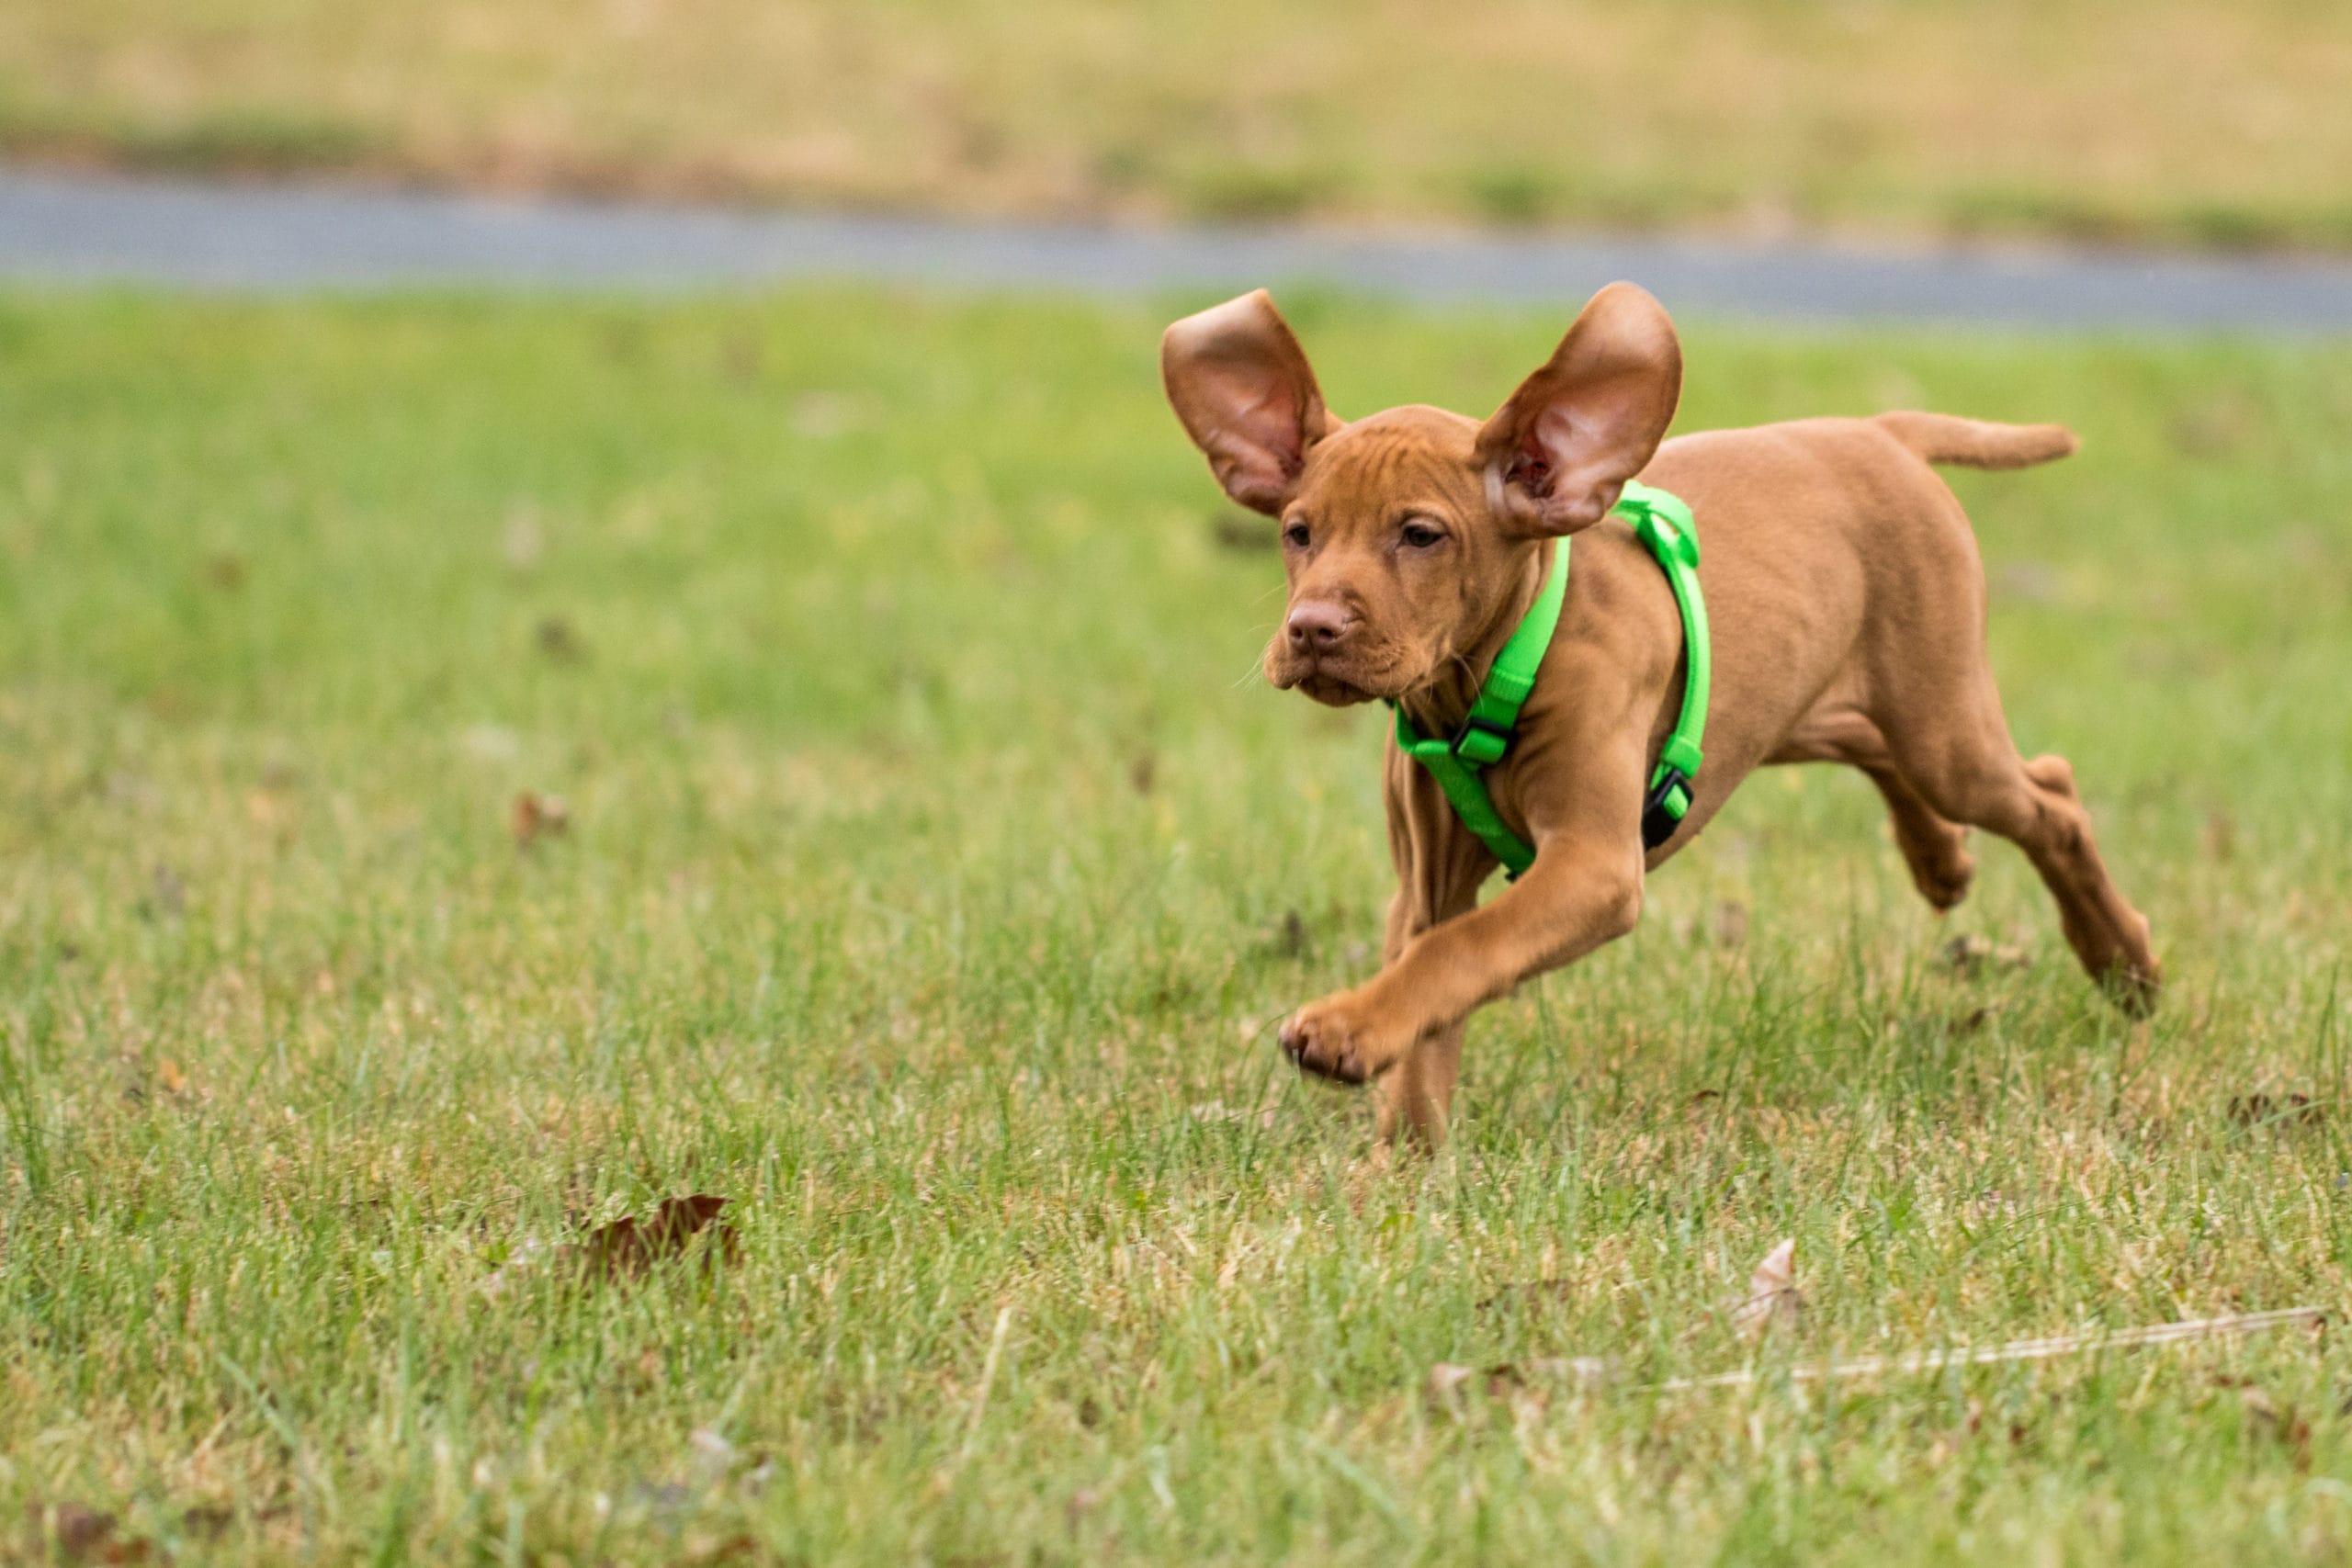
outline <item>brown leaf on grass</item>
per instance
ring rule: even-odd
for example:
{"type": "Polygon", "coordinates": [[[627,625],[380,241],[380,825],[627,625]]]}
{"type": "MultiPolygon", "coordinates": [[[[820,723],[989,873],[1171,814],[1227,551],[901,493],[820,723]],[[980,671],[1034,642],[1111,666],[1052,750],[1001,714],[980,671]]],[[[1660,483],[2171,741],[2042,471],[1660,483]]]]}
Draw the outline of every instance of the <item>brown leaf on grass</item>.
{"type": "Polygon", "coordinates": [[[2308,1469],[2312,1434],[2311,1423],[2290,1405],[2282,1409],[2265,1391],[2249,1383],[2239,1390],[2248,1434],[2260,1440],[2275,1441],[2293,1450],[2296,1469],[2308,1469]]]}
{"type": "Polygon", "coordinates": [[[1782,1239],[1758,1265],[1750,1277],[1747,1297],[1731,1310],[1733,1325],[1744,1340],[1758,1341],[1774,1327],[1792,1328],[1799,1322],[1804,1300],[1796,1287],[1793,1269],[1793,1239],[1782,1239]]]}
{"type": "Polygon", "coordinates": [[[166,1093],[175,1096],[182,1094],[187,1089],[187,1079],[184,1072],[175,1061],[164,1056],[158,1061],[156,1072],[157,1083],[166,1093]]]}
{"type": "Polygon", "coordinates": [[[1488,1311],[1513,1301],[1538,1301],[1547,1299],[1566,1300],[1570,1296],[1572,1288],[1569,1281],[1553,1279],[1536,1280],[1508,1285],[1476,1303],[1475,1310],[1488,1311]]]}
{"type": "MultiPolygon", "coordinates": [[[[225,1506],[200,1505],[187,1508],[182,1518],[182,1528],[189,1534],[207,1540],[217,1539],[235,1521],[235,1510],[225,1506]]],[[[267,1510],[272,1514],[278,1510],[267,1510]]]]}
{"type": "Polygon", "coordinates": [[[526,790],[517,794],[514,799],[510,815],[510,829],[518,847],[527,847],[542,836],[561,834],[569,830],[570,818],[568,804],[560,795],[542,795],[526,790]]]}
{"type": "Polygon", "coordinates": [[[2275,1098],[2264,1093],[2232,1098],[2227,1112],[2231,1121],[2244,1126],[2287,1124],[2316,1125],[2324,1119],[2324,1107],[2305,1094],[2297,1092],[2275,1098]]]}
{"type": "Polygon", "coordinates": [[[1424,1381],[1425,1393],[1431,1405],[1456,1406],[1474,1386],[1491,1399],[1505,1400],[1527,1388],[1526,1380],[1518,1367],[1510,1363],[1498,1363],[1483,1371],[1450,1362],[1433,1363],[1424,1381]]]}
{"type": "Polygon", "coordinates": [[[713,1223],[729,1200],[706,1193],[662,1200],[653,1217],[642,1224],[629,1215],[601,1227],[575,1247],[568,1248],[590,1277],[605,1280],[645,1274],[654,1264],[682,1255],[697,1234],[711,1226],[711,1235],[704,1253],[706,1264],[734,1261],[740,1253],[740,1239],[731,1226],[713,1223]]]}
{"type": "Polygon", "coordinates": [[[151,1549],[144,1540],[119,1535],[116,1517],[72,1504],[43,1505],[32,1502],[26,1506],[36,1541],[50,1548],[50,1552],[66,1562],[114,1564],[145,1562],[151,1549]]]}
{"type": "Polygon", "coordinates": [[[1996,943],[1981,935],[1965,934],[1953,938],[1939,950],[1939,956],[1944,965],[1959,975],[1973,978],[1990,971],[2022,969],[2030,964],[2030,956],[2023,948],[2011,944],[1996,943]]]}

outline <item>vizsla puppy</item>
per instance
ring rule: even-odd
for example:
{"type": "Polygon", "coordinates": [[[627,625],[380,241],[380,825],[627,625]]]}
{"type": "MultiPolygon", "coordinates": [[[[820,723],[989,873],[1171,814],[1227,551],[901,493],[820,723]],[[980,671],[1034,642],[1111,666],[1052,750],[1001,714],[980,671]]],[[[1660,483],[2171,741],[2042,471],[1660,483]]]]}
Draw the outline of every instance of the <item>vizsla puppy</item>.
{"type": "Polygon", "coordinates": [[[1470,1011],[1630,931],[1641,911],[1645,874],[1691,840],[1758,764],[1828,761],[1860,767],[1882,791],[1915,883],[1938,910],[1956,904],[1973,876],[1964,829],[1980,826],[2019,845],[2054,896],[2068,942],[2086,970],[2135,1014],[2153,1007],[2160,983],[2147,923],[2110,882],[2064,759],[2018,757],[1986,659],[1984,576],[1967,517],[1929,464],[2022,468],[2071,454],[2076,439],[2060,425],[2011,426],[1914,412],[1663,437],[1679,400],[1680,344],[1664,308],[1639,288],[1618,283],[1591,299],[1555,353],[1484,423],[1426,406],[1404,406],[1346,423],[1327,409],[1301,348],[1263,290],[1175,322],[1162,341],[1163,378],[1173,408],[1233,501],[1280,519],[1288,582],[1287,615],[1263,657],[1269,681],[1332,705],[1392,699],[1425,735],[1454,734],[1495,656],[1537,595],[1558,537],[1577,534],[1565,606],[1507,757],[1485,774],[1498,813],[1536,852],[1528,871],[1482,907],[1476,895],[1498,863],[1420,766],[1388,744],[1384,770],[1388,834],[1400,885],[1387,913],[1384,969],[1364,984],[1306,1004],[1281,1030],[1282,1045],[1304,1071],[1378,1088],[1380,1137],[1442,1138],[1470,1011]],[[1666,576],[1611,507],[1634,478],[1679,495],[1695,512],[1713,638],[1713,693],[1692,805],[1670,840],[1645,852],[1639,829],[1646,784],[1682,699],[1683,627],[1666,576]]]}

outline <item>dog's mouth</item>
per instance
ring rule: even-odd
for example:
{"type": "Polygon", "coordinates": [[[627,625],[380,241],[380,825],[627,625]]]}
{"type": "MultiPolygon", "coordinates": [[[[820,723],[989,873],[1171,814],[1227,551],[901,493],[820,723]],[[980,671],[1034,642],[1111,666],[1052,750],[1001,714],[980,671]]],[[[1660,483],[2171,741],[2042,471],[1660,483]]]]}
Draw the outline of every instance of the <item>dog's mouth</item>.
{"type": "Polygon", "coordinates": [[[1306,675],[1295,682],[1296,688],[1316,702],[1336,707],[1354,705],[1374,700],[1376,694],[1336,677],[1317,672],[1306,675]]]}
{"type": "Polygon", "coordinates": [[[1279,690],[1297,690],[1320,705],[1340,707],[1394,698],[1411,689],[1413,682],[1391,668],[1366,668],[1364,660],[1344,656],[1320,659],[1270,651],[1264,670],[1268,679],[1279,690]]]}

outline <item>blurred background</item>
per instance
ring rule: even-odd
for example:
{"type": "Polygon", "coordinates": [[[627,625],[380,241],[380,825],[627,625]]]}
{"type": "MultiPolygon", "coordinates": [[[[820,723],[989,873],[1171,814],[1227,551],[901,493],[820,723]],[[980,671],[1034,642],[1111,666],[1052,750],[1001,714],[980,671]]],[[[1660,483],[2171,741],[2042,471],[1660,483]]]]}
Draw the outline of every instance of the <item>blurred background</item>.
{"type": "Polygon", "coordinates": [[[1781,1238],[1796,1240],[1812,1353],[1966,1343],[2345,1298],[2352,1237],[2342,1110],[2352,895],[2352,6],[2344,0],[1661,0],[1642,4],[842,0],[0,0],[0,1526],[104,1513],[120,1550],[254,1561],[1333,1562],[1593,1561],[2338,1560],[2352,1485],[2346,1337],[2175,1361],[2040,1363],[1834,1399],[1516,1394],[1511,1369],[1606,1354],[1643,1379],[1711,1374],[1751,1356],[1718,1311],[1781,1238]],[[2172,990],[2135,1030],[2085,985],[2022,857],[1985,843],[1970,901],[1941,920],[1913,892],[1871,785],[1844,769],[1770,770],[1654,880],[1637,932],[1478,1015],[1449,1161],[1374,1172],[1364,1101],[1298,1083],[1268,1027],[1375,964],[1390,875],[1378,789],[1384,713],[1317,709],[1256,675],[1283,594],[1272,526],[1225,504],[1161,400],[1155,345],[1174,315],[1271,283],[1342,416],[1418,400],[1484,414],[1549,353],[1591,288],[1622,275],[1659,292],[1685,333],[1684,430],[1909,406],[2075,426],[2082,454],[2030,474],[1954,474],[1991,581],[1991,658],[2020,748],[2071,756],[2117,883],[2152,918],[2172,990]],[[645,1290],[492,1289],[511,1263],[686,1191],[728,1197],[741,1255],[645,1290]],[[1467,1421],[1421,1397],[1437,1362],[1496,1368],[1467,1421]]]}
{"type": "Polygon", "coordinates": [[[1667,0],[1638,6],[1499,0],[1035,0],[1017,8],[941,0],[419,0],[382,6],[315,0],[17,0],[0,11],[0,150],[45,164],[210,174],[331,175],[442,186],[726,198],[899,211],[1117,220],[1350,220],[1499,226],[1598,223],[1771,236],[1825,230],[1910,241],[1961,235],[2150,240],[2204,246],[2352,246],[2352,11],[2332,0],[1667,0]]]}

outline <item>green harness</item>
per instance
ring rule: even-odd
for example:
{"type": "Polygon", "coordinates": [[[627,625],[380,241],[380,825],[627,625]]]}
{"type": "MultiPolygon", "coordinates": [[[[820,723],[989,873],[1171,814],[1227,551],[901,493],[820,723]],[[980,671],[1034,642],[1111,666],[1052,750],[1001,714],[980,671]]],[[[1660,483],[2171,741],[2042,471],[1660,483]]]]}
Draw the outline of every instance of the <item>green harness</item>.
{"type": "MultiPolygon", "coordinates": [[[[1464,824],[1496,855],[1513,880],[1533,863],[1536,852],[1501,821],[1480,773],[1504,758],[1513,741],[1517,721],[1559,620],[1568,577],[1571,540],[1563,536],[1556,545],[1552,568],[1533,604],[1500,650],[1459,731],[1450,740],[1422,738],[1400,707],[1396,714],[1396,744],[1432,774],[1464,824]]],[[[1700,554],[1691,510],[1681,499],[1661,490],[1629,481],[1612,512],[1626,518],[1666,574],[1680,612],[1687,655],[1687,672],[1680,715],[1663,746],[1645,799],[1641,829],[1645,849],[1655,849],[1670,839],[1690,809],[1708,704],[1710,644],[1703,600],[1696,575],[1700,554]]]]}

